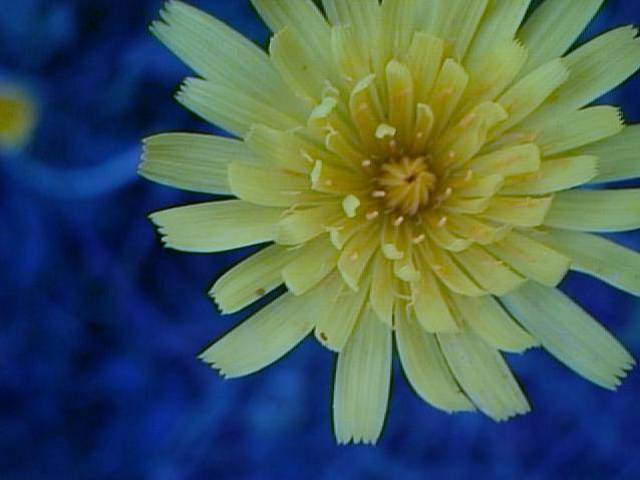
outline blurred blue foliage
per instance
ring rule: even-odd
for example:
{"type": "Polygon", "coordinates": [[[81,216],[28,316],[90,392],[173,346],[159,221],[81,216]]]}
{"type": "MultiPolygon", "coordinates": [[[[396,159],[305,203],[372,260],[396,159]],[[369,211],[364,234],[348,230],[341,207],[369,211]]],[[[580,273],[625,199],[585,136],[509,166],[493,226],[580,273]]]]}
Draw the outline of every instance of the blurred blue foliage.
{"type": "MultiPolygon", "coordinates": [[[[242,318],[220,316],[204,293],[211,280],[248,252],[211,256],[184,255],[162,250],[145,216],[153,210],[204,199],[148,183],[136,177],[140,137],[166,130],[213,131],[170,99],[186,68],[148,34],[146,27],[161,5],[158,0],[0,0],[0,77],[27,85],[39,100],[42,117],[32,144],[22,154],[0,157],[0,273],[0,478],[4,480],[47,479],[421,479],[428,478],[567,479],[640,479],[640,376],[634,371],[617,394],[600,390],[574,375],[540,350],[509,358],[535,407],[531,414],[500,425],[472,413],[448,416],[422,404],[409,389],[397,367],[386,433],[377,448],[335,446],[329,422],[333,357],[310,340],[278,364],[257,375],[238,381],[224,381],[194,357],[198,352],[242,318]]],[[[563,286],[640,357],[640,310],[638,301],[583,276],[572,275],[563,286]]],[[[268,35],[245,0],[204,0],[195,2],[264,46],[268,35]]],[[[640,23],[640,4],[634,0],[610,0],[588,35],[631,22],[640,23]]],[[[640,81],[637,77],[604,100],[624,106],[628,122],[640,122],[640,81]]],[[[639,233],[618,236],[618,240],[640,250],[639,233]]]]}

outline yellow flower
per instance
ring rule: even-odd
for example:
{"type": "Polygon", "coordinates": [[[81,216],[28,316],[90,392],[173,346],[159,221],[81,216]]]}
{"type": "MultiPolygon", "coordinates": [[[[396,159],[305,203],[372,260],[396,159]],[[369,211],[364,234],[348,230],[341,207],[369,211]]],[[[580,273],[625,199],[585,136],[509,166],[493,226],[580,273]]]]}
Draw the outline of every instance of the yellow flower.
{"type": "Polygon", "coordinates": [[[0,83],[0,150],[17,150],[23,147],[29,138],[35,125],[37,116],[37,109],[34,101],[28,93],[22,89],[14,85],[6,83],[0,83]]]}
{"type": "Polygon", "coordinates": [[[446,412],[478,410],[499,421],[528,411],[530,407],[500,352],[521,352],[539,344],[579,374],[604,388],[615,389],[634,362],[625,349],[585,312],[555,287],[570,269],[586,272],[633,294],[640,294],[640,255],[588,232],[626,231],[640,227],[640,189],[573,189],[579,186],[639,176],[639,127],[625,127],[617,107],[587,105],[631,76],[640,65],[640,42],[633,27],[619,28],[565,54],[602,4],[602,0],[547,0],[522,23],[531,0],[383,0],[323,0],[325,15],[309,0],[251,0],[273,33],[268,54],[217,20],[180,2],[170,1],[151,30],[200,76],[187,79],[176,97],[185,107],[240,139],[178,133],[147,138],[141,172],[146,178],[188,190],[238,197],[153,213],[167,247],[190,252],[215,252],[268,242],[272,244],[236,266],[217,281],[210,292],[224,313],[237,312],[284,283],[288,291],[226,335],[201,355],[227,378],[250,374],[276,361],[311,332],[326,348],[338,353],[333,406],[337,442],[374,443],[380,435],[387,407],[394,340],[408,381],[423,399],[446,412]]]}

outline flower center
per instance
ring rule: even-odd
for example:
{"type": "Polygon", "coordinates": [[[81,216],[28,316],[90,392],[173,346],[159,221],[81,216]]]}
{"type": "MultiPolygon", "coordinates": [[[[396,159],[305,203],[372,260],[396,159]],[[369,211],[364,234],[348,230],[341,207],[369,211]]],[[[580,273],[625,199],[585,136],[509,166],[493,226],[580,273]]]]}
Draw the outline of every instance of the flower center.
{"type": "Polygon", "coordinates": [[[429,204],[430,196],[436,185],[436,176],[429,169],[426,157],[421,156],[413,158],[406,156],[399,159],[391,159],[382,165],[379,175],[375,180],[377,185],[384,194],[384,199],[387,207],[408,216],[415,215],[422,208],[429,204]]]}

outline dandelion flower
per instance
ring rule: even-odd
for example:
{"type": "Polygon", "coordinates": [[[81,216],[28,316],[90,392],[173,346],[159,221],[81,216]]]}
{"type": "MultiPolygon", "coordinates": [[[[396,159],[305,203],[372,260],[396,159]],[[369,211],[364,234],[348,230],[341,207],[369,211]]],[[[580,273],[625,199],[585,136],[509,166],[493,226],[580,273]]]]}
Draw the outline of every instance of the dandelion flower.
{"type": "Polygon", "coordinates": [[[24,146],[28,140],[36,123],[37,115],[37,110],[34,101],[28,93],[21,88],[11,84],[0,82],[0,150],[8,150],[6,151],[18,150],[24,146]]]}
{"type": "Polygon", "coordinates": [[[221,22],[183,3],[171,0],[151,28],[155,35],[198,74],[186,80],[176,97],[181,104],[238,139],[182,133],[163,134],[146,139],[141,175],[183,189],[236,198],[170,209],[151,215],[167,247],[183,251],[208,253],[267,243],[265,248],[234,267],[215,283],[210,293],[225,314],[238,311],[285,283],[286,292],[207,349],[200,357],[228,378],[250,374],[274,362],[312,332],[320,343],[338,355],[333,402],[334,428],[338,443],[375,443],[381,433],[388,401],[394,340],[408,380],[420,398],[447,412],[478,410],[499,422],[531,409],[501,353],[541,346],[580,375],[605,388],[615,389],[635,362],[626,350],[586,312],[555,288],[570,269],[585,272],[630,293],[640,294],[640,255],[590,232],[628,231],[640,227],[640,190],[575,188],[639,176],[640,166],[635,157],[640,141],[638,127],[625,125],[617,107],[588,105],[630,77],[640,65],[640,42],[633,27],[617,28],[567,53],[603,1],[547,0],[524,21],[531,0],[432,0],[324,0],[322,11],[310,0],[251,0],[273,33],[267,54],[221,22]]]}

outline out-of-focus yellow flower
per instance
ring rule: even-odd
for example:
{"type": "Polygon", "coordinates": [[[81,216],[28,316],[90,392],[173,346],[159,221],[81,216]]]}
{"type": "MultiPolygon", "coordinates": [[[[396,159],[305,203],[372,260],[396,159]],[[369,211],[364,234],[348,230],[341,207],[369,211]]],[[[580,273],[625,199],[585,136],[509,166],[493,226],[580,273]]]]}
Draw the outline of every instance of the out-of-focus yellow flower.
{"type": "Polygon", "coordinates": [[[224,313],[237,312],[284,283],[289,290],[205,351],[201,357],[228,378],[252,373],[277,360],[310,333],[338,355],[333,407],[336,439],[341,443],[377,441],[387,410],[394,339],[405,374],[417,393],[430,404],[448,412],[478,410],[499,421],[529,411],[529,405],[500,352],[521,352],[539,344],[585,378],[613,390],[635,362],[625,349],[584,311],[555,287],[570,269],[586,272],[633,294],[640,294],[640,255],[588,232],[626,231],[640,227],[640,189],[597,190],[574,187],[639,176],[640,130],[624,125],[618,108],[587,105],[631,76],[640,65],[640,42],[633,27],[619,28],[565,54],[601,5],[603,0],[547,0],[522,24],[530,1],[464,0],[324,0],[324,14],[309,0],[251,0],[274,34],[267,54],[222,23],[183,3],[170,1],[151,30],[199,75],[184,82],[177,98],[184,106],[240,139],[172,132],[146,139],[141,174],[150,179],[184,189],[238,198],[170,209],[151,215],[168,247],[184,251],[209,253],[269,242],[273,243],[224,274],[210,291],[224,313]]]}
{"type": "Polygon", "coordinates": [[[37,107],[32,97],[24,90],[12,84],[4,84],[0,82],[0,150],[16,150],[22,148],[29,139],[37,120],[37,107]]]}

